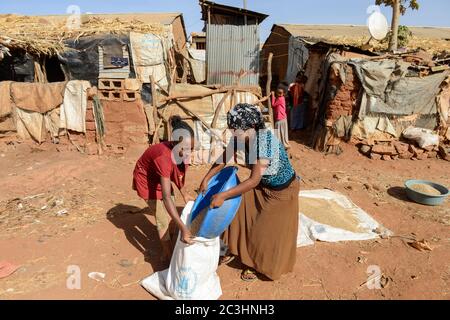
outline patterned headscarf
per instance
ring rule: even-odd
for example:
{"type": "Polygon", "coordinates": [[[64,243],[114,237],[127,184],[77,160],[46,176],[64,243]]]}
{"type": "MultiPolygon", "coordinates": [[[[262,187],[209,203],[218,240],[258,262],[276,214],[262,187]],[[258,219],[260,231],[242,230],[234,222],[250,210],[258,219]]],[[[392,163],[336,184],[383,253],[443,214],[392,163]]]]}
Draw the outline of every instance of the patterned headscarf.
{"type": "Polygon", "coordinates": [[[262,114],[256,106],[250,104],[244,103],[239,103],[227,113],[227,124],[230,129],[234,129],[247,130],[252,128],[257,130],[265,128],[264,120],[262,114]]]}

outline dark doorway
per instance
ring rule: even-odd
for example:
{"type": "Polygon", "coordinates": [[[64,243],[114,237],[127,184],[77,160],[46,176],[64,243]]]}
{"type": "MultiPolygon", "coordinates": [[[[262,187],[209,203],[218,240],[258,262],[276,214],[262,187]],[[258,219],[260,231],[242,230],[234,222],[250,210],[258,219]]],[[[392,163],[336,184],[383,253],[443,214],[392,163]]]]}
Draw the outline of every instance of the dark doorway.
{"type": "Polygon", "coordinates": [[[45,65],[44,63],[45,70],[47,77],[47,81],[50,82],[61,82],[66,80],[65,77],[64,73],[61,67],[59,59],[55,56],[51,57],[47,57],[45,60],[45,65]]]}

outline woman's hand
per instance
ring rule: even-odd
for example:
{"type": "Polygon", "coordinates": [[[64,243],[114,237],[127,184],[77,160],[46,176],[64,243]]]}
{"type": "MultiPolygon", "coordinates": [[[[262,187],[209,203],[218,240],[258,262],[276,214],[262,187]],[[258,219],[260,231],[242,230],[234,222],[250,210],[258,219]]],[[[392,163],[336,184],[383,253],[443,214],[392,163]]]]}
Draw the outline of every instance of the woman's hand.
{"type": "Polygon", "coordinates": [[[185,226],[184,227],[181,231],[181,238],[180,240],[184,243],[191,245],[194,243],[193,238],[194,238],[191,233],[189,229],[185,226]]]}
{"type": "Polygon", "coordinates": [[[208,181],[207,179],[203,179],[200,185],[198,190],[200,194],[205,194],[206,191],[208,187],[208,181]]]}
{"type": "Polygon", "coordinates": [[[197,199],[189,194],[185,194],[184,193],[183,198],[186,204],[191,201],[195,201],[197,199]]]}
{"type": "Polygon", "coordinates": [[[195,198],[188,193],[183,189],[179,189],[184,201],[186,204],[190,201],[195,201],[195,198]]]}
{"type": "Polygon", "coordinates": [[[211,201],[210,208],[217,208],[221,207],[226,199],[225,198],[222,193],[217,193],[219,194],[214,195],[211,197],[211,201]]]}

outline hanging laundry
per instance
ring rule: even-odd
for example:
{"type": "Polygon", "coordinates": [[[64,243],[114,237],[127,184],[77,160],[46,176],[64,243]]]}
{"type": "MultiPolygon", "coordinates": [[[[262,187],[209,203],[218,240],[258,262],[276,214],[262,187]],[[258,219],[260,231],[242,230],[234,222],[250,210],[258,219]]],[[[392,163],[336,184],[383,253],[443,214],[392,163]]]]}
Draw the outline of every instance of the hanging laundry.
{"type": "Polygon", "coordinates": [[[64,94],[64,101],[61,105],[60,112],[60,128],[63,128],[79,132],[86,133],[86,119],[87,97],[87,89],[91,87],[90,83],[88,81],[74,80],[68,82],[64,94]]]}

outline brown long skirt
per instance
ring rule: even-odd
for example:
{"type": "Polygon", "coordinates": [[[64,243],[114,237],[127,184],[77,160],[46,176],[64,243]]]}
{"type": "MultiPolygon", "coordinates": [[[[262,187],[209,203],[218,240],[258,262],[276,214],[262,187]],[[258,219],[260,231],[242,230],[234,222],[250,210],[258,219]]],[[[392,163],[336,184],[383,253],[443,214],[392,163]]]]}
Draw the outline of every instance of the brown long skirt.
{"type": "Polygon", "coordinates": [[[279,279],[281,275],[292,271],[296,260],[296,255],[299,211],[298,204],[299,182],[296,178],[286,189],[279,191],[271,190],[260,186],[243,194],[241,205],[233,221],[224,234],[223,239],[228,246],[231,254],[239,256],[242,263],[273,280],[279,279]]]}

